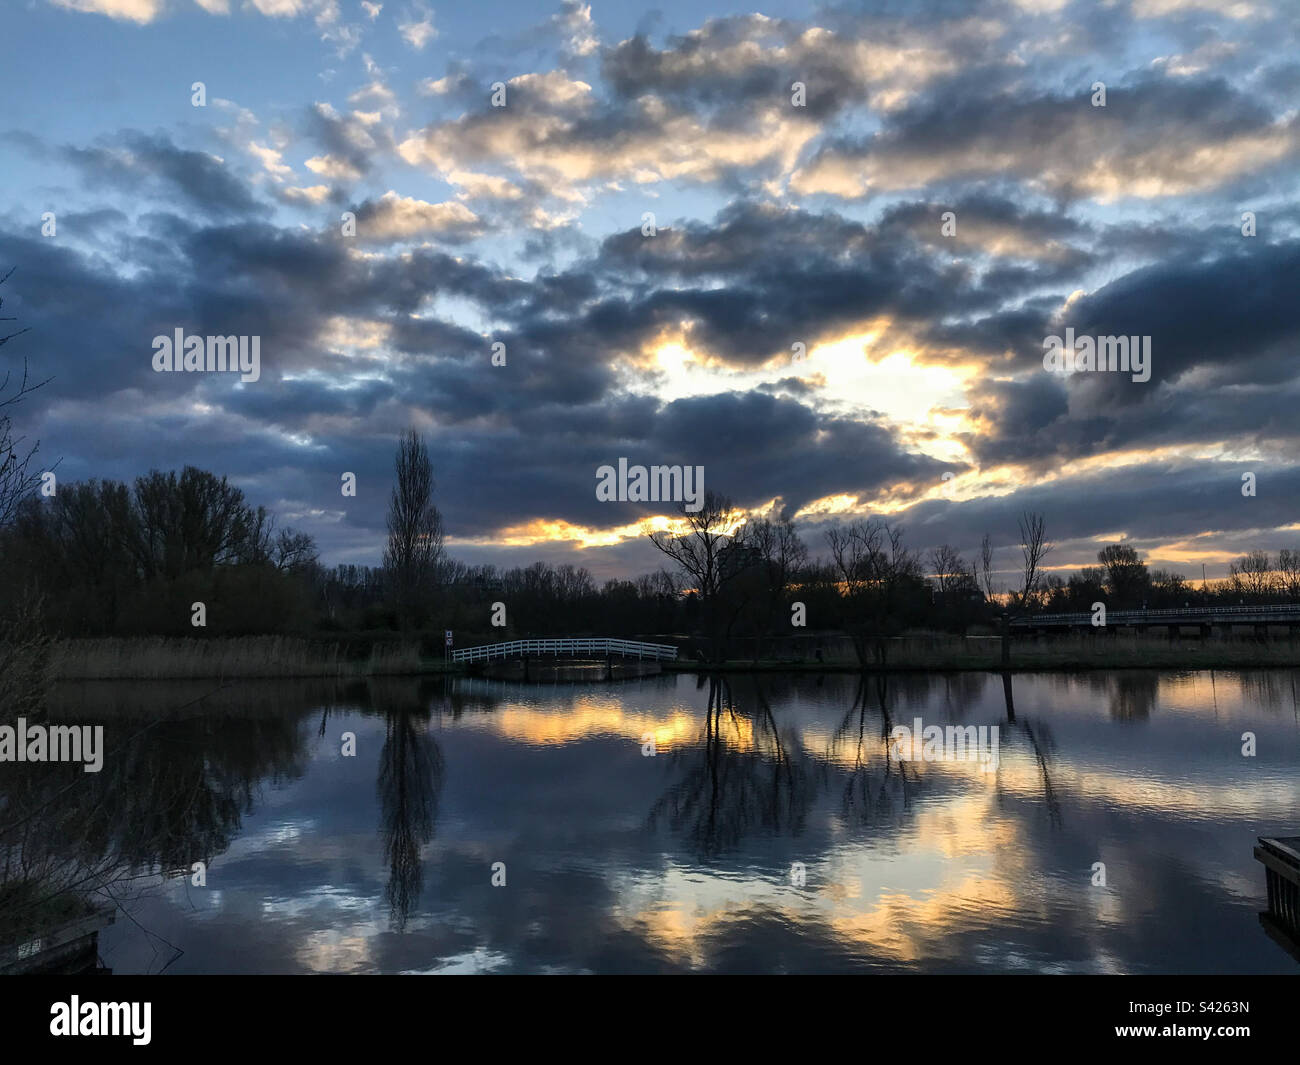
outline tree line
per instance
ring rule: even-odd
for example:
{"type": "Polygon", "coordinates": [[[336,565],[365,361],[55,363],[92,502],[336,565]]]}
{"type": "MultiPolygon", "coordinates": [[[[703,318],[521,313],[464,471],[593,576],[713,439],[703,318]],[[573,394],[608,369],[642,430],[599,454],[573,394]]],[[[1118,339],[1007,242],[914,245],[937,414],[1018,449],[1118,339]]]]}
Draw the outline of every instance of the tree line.
{"type": "Polygon", "coordinates": [[[863,518],[824,529],[815,555],[788,512],[749,517],[726,496],[710,490],[698,512],[680,511],[673,529],[646,534],[669,565],[636,578],[598,582],[585,567],[539,563],[505,569],[464,563],[448,556],[428,445],[412,431],[398,443],[382,565],[322,565],[312,536],[277,523],[225,478],[190,466],[178,472],[150,471],[129,485],[108,479],[63,484],[47,499],[31,483],[0,531],[0,609],[13,618],[26,600],[40,601],[45,628],[58,635],[196,635],[191,606],[205,603],[204,634],[327,633],[419,636],[433,651],[446,627],[460,632],[459,642],[550,635],[691,635],[704,658],[735,656],[740,646],[757,660],[771,639],[813,632],[843,632],[864,664],[884,661],[888,638],[913,629],[962,633],[1006,614],[1088,610],[1099,600],[1112,609],[1177,606],[1209,598],[1253,603],[1300,597],[1300,551],[1244,554],[1214,589],[1198,589],[1181,574],[1149,567],[1129,544],[1110,544],[1098,552],[1098,564],[1063,577],[1044,568],[1052,548],[1043,514],[1025,512],[1018,522],[1021,568],[1006,588],[993,570],[994,544],[988,534],[970,558],[948,543],[924,552],[908,547],[902,526],[883,518],[863,518]]]}

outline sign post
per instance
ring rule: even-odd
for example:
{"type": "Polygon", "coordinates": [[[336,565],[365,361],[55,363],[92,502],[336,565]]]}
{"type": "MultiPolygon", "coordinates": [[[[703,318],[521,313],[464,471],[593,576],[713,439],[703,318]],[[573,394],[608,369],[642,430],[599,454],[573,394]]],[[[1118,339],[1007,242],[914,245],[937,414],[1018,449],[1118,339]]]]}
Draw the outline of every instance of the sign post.
{"type": "Polygon", "coordinates": [[[446,665],[449,655],[449,650],[453,645],[453,630],[445,630],[444,651],[444,664],[446,665]]]}

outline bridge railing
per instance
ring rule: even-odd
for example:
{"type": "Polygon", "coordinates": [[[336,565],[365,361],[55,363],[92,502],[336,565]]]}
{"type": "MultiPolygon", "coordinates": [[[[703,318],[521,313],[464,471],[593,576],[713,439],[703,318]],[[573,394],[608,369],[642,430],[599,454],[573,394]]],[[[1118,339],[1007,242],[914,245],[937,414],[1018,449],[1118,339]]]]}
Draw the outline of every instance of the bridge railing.
{"type": "Polygon", "coordinates": [[[538,655],[550,655],[554,656],[587,654],[658,660],[676,660],[679,651],[675,646],[609,638],[556,638],[507,641],[454,650],[452,654],[452,662],[472,662],[538,655]]]}
{"type": "MultiPolygon", "coordinates": [[[[1197,621],[1212,621],[1217,618],[1248,617],[1261,615],[1282,620],[1293,617],[1300,622],[1300,603],[1278,606],[1192,607],[1150,610],[1107,611],[1107,624],[1124,621],[1163,620],[1171,622],[1178,619],[1184,619],[1191,623],[1197,621]]],[[[1049,624],[1082,624],[1091,622],[1092,612],[1071,612],[1032,615],[1011,619],[1011,625],[1020,627],[1049,624]]]]}

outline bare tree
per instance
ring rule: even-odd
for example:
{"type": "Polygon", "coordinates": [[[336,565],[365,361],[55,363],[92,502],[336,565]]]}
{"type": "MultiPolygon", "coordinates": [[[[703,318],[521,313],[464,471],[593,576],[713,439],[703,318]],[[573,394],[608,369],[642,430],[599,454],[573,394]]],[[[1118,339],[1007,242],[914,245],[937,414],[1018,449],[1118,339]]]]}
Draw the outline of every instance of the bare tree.
{"type": "Polygon", "coordinates": [[[993,564],[994,550],[989,534],[985,533],[982,539],[980,551],[980,583],[986,599],[991,603],[994,597],[993,576],[993,564]]]}
{"type": "Polygon", "coordinates": [[[1292,603],[1300,601],[1300,551],[1288,549],[1282,549],[1279,553],[1277,560],[1277,575],[1279,588],[1292,603]]]}
{"type": "Polygon", "coordinates": [[[675,600],[680,596],[682,589],[682,581],[679,575],[664,569],[659,569],[653,573],[640,575],[632,581],[640,598],[653,599],[657,597],[675,600]]]}
{"type": "Polygon", "coordinates": [[[155,470],[136,479],[133,492],[134,518],[123,516],[125,535],[140,572],[147,578],[162,576],[173,579],[185,573],[218,565],[263,562],[271,559],[273,520],[263,507],[254,507],[246,501],[242,490],[209,472],[187,465],[180,474],[155,470]]]}
{"type": "Polygon", "coordinates": [[[429,452],[421,436],[409,429],[400,440],[395,461],[396,483],[392,492],[388,514],[388,543],[383,556],[383,566],[403,622],[422,622],[421,614],[442,560],[444,535],[442,518],[432,499],[434,482],[429,452]]]}
{"type": "Polygon", "coordinates": [[[680,567],[700,600],[702,618],[714,657],[721,653],[722,626],[718,600],[723,587],[742,572],[740,567],[727,563],[744,549],[746,531],[742,513],[727,496],[706,489],[701,510],[688,512],[683,503],[678,513],[686,525],[679,536],[665,529],[649,533],[650,542],[680,567]]]}
{"type": "Polygon", "coordinates": [[[778,612],[785,608],[787,589],[795,572],[806,565],[808,553],[787,510],[780,513],[775,520],[764,518],[749,524],[746,535],[747,542],[754,550],[759,564],[761,589],[759,600],[754,646],[754,661],[761,657],[762,640],[772,629],[778,612]]]}
{"type": "Polygon", "coordinates": [[[745,530],[742,514],[729,497],[707,489],[701,510],[694,512],[687,511],[683,503],[679,513],[687,526],[678,537],[670,531],[662,530],[648,534],[653,545],[674,561],[694,583],[694,588],[703,603],[712,601],[727,578],[720,561],[724,548],[744,543],[745,530]]]}
{"type": "Polygon", "coordinates": [[[1150,594],[1151,580],[1146,564],[1132,545],[1120,544],[1110,544],[1098,552],[1098,560],[1106,572],[1106,587],[1112,599],[1112,607],[1135,607],[1145,602],[1150,594]]]}
{"type": "Polygon", "coordinates": [[[290,572],[304,572],[318,564],[319,555],[314,539],[310,534],[289,529],[283,529],[278,533],[273,550],[273,560],[278,569],[290,572]]]}
{"type": "Polygon", "coordinates": [[[1257,600],[1267,598],[1275,587],[1275,575],[1270,555],[1264,551],[1251,551],[1230,565],[1229,576],[1234,593],[1244,597],[1250,597],[1257,600]]]}
{"type": "Polygon", "coordinates": [[[968,575],[965,562],[958,550],[950,545],[944,544],[930,551],[929,562],[933,572],[936,589],[940,595],[945,595],[966,584],[968,575]]]}
{"type": "MultiPolygon", "coordinates": [[[[21,374],[15,386],[10,386],[15,374],[6,368],[0,382],[0,530],[11,524],[22,501],[32,493],[40,479],[40,474],[32,469],[32,461],[38,450],[39,442],[25,447],[25,437],[15,435],[9,410],[48,381],[32,382],[28,362],[24,358],[21,374]]],[[[0,336],[0,347],[29,330],[24,328],[0,336]]],[[[12,316],[0,316],[0,322],[9,322],[17,320],[12,316]]],[[[12,267],[0,280],[2,285],[13,273],[12,267]]],[[[0,308],[4,300],[0,296],[0,308]]]]}
{"type": "Polygon", "coordinates": [[[1022,576],[1022,585],[1017,597],[1018,609],[1025,610],[1032,601],[1042,577],[1041,569],[1042,561],[1054,546],[1046,538],[1044,515],[1036,512],[1024,512],[1019,519],[1019,528],[1023,559],[1022,576]]]}
{"type": "Polygon", "coordinates": [[[885,637],[898,628],[904,590],[908,585],[921,580],[922,567],[918,557],[903,545],[903,528],[878,519],[855,521],[844,527],[833,527],[827,533],[827,540],[842,591],[845,610],[845,630],[852,640],[861,665],[868,664],[868,648],[873,642],[876,661],[883,664],[885,654],[885,637]]]}

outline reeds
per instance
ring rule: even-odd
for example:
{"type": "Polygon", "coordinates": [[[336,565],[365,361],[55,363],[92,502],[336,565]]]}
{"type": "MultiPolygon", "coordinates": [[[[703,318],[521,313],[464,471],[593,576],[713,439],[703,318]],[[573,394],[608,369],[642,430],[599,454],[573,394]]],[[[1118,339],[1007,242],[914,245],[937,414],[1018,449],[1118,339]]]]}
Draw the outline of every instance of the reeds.
{"type": "Polygon", "coordinates": [[[295,677],[356,677],[423,673],[438,669],[442,662],[425,662],[416,643],[374,644],[367,657],[351,658],[340,643],[325,644],[292,637],[259,636],[223,639],[178,639],[159,637],[87,639],[56,641],[50,649],[49,676],[54,681],[105,679],[166,680],[185,679],[295,677]]]}
{"type": "MultiPolygon", "coordinates": [[[[1188,636],[1171,640],[1161,634],[1120,631],[1112,635],[1070,634],[1014,637],[1011,643],[1010,668],[1014,670],[1076,670],[1146,668],[1194,669],[1300,667],[1300,641],[1287,638],[1260,640],[1246,637],[1200,639],[1188,636]]],[[[1002,670],[1000,638],[996,637],[963,637],[944,634],[913,634],[884,640],[885,662],[872,661],[867,668],[895,670],[1002,670]]],[[[759,671],[842,672],[862,669],[856,659],[837,648],[837,653],[825,655],[822,662],[776,655],[756,662],[736,655],[720,667],[729,671],[759,671]]],[[[697,669],[696,665],[681,659],[665,664],[665,669],[677,671],[697,669]]]]}

